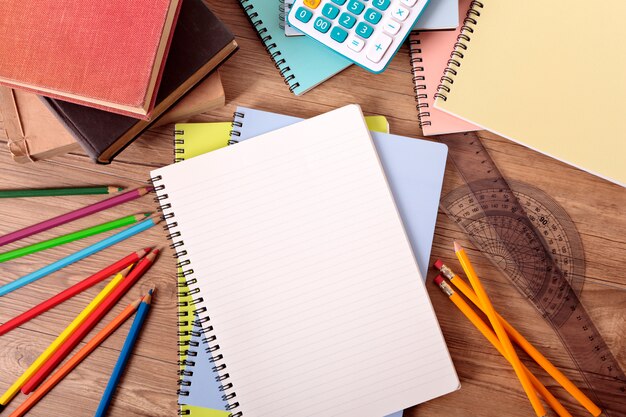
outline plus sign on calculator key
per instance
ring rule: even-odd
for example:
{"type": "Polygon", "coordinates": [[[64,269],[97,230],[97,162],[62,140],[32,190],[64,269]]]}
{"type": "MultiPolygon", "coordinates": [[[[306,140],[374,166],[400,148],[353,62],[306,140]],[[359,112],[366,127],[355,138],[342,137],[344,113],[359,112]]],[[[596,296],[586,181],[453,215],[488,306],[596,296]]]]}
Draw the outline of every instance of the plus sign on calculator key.
{"type": "Polygon", "coordinates": [[[395,54],[428,3],[428,0],[295,0],[288,17],[289,24],[350,59],[359,65],[373,72],[382,72],[395,54]]]}

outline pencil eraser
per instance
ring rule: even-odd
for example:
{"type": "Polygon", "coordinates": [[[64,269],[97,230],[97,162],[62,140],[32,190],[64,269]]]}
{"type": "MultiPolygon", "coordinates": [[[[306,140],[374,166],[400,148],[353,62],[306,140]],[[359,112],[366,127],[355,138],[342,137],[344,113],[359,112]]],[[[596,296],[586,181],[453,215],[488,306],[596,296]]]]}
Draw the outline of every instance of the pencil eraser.
{"type": "Polygon", "coordinates": [[[443,266],[444,264],[442,260],[438,259],[434,262],[433,266],[437,269],[440,270],[443,266]]]}
{"type": "Polygon", "coordinates": [[[440,274],[439,274],[434,278],[434,282],[438,285],[439,285],[444,282],[444,279],[442,275],[440,274]]]}

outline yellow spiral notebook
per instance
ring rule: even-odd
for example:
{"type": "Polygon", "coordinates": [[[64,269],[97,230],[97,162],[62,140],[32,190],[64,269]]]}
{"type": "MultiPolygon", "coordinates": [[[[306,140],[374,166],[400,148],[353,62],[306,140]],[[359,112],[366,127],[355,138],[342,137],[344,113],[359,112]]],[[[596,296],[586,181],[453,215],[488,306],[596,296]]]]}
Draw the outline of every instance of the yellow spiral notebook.
{"type": "Polygon", "coordinates": [[[438,91],[435,107],[550,156],[624,186],[626,182],[626,137],[623,126],[626,113],[626,49],[623,40],[623,25],[626,14],[626,2],[619,0],[592,2],[580,0],[531,0],[519,1],[482,0],[473,1],[460,38],[438,91]]]}

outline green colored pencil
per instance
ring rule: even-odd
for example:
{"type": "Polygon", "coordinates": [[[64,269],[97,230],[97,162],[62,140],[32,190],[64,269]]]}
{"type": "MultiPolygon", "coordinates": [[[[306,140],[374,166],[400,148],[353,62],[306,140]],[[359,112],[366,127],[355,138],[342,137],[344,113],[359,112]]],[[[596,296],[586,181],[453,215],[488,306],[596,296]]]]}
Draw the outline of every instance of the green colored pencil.
{"type": "Polygon", "coordinates": [[[101,186],[99,187],[87,187],[65,188],[35,189],[7,190],[0,190],[0,198],[34,197],[59,196],[80,195],[111,194],[119,192],[124,189],[122,187],[110,186],[101,186]]]}
{"type": "Polygon", "coordinates": [[[0,263],[41,251],[101,233],[132,224],[142,220],[152,213],[143,213],[145,214],[131,215],[112,221],[81,230],[27,246],[3,253],[0,253],[0,263]]]}

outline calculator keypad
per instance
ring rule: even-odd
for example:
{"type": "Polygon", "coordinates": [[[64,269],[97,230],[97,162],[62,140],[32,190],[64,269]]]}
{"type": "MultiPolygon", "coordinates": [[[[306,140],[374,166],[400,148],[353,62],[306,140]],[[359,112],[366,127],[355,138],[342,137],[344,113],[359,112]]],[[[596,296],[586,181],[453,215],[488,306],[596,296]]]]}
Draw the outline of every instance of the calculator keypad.
{"type": "Polygon", "coordinates": [[[288,17],[290,24],[366,68],[376,72],[382,71],[397,50],[429,0],[296,0],[288,17]]]}

